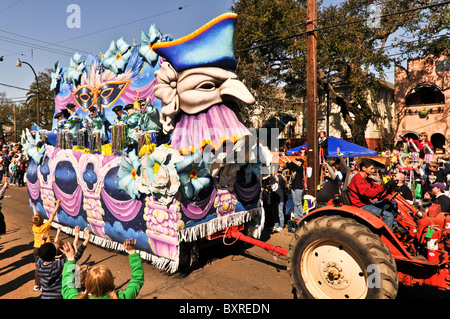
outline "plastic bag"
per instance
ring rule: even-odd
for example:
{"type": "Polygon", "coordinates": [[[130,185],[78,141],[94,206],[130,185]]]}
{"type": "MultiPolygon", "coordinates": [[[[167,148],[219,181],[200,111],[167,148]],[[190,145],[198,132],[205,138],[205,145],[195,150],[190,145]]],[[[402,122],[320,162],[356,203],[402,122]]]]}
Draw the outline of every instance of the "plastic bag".
{"type": "Polygon", "coordinates": [[[422,198],[422,185],[421,183],[417,183],[416,185],[415,192],[415,197],[418,198],[422,198]]]}

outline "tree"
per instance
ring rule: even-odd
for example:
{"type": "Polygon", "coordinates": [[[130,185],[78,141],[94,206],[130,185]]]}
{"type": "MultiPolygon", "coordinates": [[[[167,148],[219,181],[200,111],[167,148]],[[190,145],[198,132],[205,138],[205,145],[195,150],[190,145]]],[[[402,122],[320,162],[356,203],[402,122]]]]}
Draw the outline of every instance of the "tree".
{"type": "Polygon", "coordinates": [[[37,94],[39,94],[39,102],[40,122],[40,126],[44,129],[51,130],[53,121],[53,117],[55,109],[54,104],[54,93],[50,90],[51,78],[52,69],[47,69],[43,72],[39,72],[38,76],[39,88],[37,85],[36,80],[31,83],[30,87],[30,91],[26,94],[27,96],[26,103],[28,108],[32,109],[31,113],[32,115],[31,120],[37,124],[37,94]]]}
{"type": "Polygon", "coordinates": [[[13,137],[14,133],[14,105],[11,100],[6,98],[6,92],[0,92],[0,140],[3,142],[7,142],[13,137]]]}
{"type": "Polygon", "coordinates": [[[259,103],[264,109],[265,122],[271,114],[289,111],[290,104],[287,105],[282,87],[297,77],[297,67],[294,63],[298,62],[303,63],[301,59],[293,57],[304,56],[303,48],[305,39],[301,38],[297,40],[269,43],[281,37],[288,37],[292,32],[296,33],[305,28],[301,22],[305,15],[305,5],[289,0],[243,0],[233,2],[232,10],[238,14],[238,21],[235,39],[238,64],[237,72],[239,76],[248,87],[259,103]],[[258,49],[248,49],[254,47],[258,49]]]}
{"type": "MultiPolygon", "coordinates": [[[[385,69],[408,58],[423,56],[430,54],[447,54],[450,48],[448,37],[439,36],[450,26],[449,4],[438,5],[430,0],[402,0],[382,2],[381,15],[378,26],[367,23],[369,2],[358,0],[345,0],[341,4],[324,7],[319,4],[318,20],[314,22],[318,29],[318,71],[319,87],[329,91],[330,96],[341,109],[342,117],[350,127],[355,143],[365,145],[365,131],[369,120],[375,116],[373,105],[377,102],[375,92],[380,83],[379,79],[385,79],[385,69]],[[337,75],[349,89],[347,94],[338,93],[329,78],[337,75]]],[[[306,69],[305,59],[306,45],[306,26],[305,1],[283,0],[270,1],[242,0],[233,2],[232,10],[238,14],[238,26],[236,32],[236,48],[239,63],[238,73],[256,93],[257,98],[271,105],[270,93],[274,86],[282,87],[287,96],[304,97],[306,69]]]]}
{"type": "Polygon", "coordinates": [[[319,78],[330,90],[332,99],[341,107],[342,116],[351,129],[353,138],[357,144],[365,145],[364,132],[370,119],[376,115],[373,104],[377,102],[375,92],[380,84],[380,80],[385,78],[384,70],[394,63],[400,63],[406,58],[413,58],[432,53],[439,54],[437,50],[445,51],[449,48],[448,43],[439,48],[429,41],[422,40],[429,39],[438,34],[449,25],[448,11],[449,6],[428,7],[429,1],[391,1],[383,2],[379,24],[374,26],[367,23],[368,7],[366,2],[357,0],[348,0],[337,6],[330,6],[322,9],[320,15],[323,22],[320,27],[318,43],[319,67],[319,78]],[[325,79],[332,74],[338,74],[351,88],[351,94],[347,97],[336,93],[333,85],[325,79]],[[393,55],[392,50],[400,50],[399,54],[393,55]]]}
{"type": "Polygon", "coordinates": [[[37,84],[34,80],[30,86],[30,90],[26,93],[27,99],[21,103],[14,103],[8,99],[5,92],[0,92],[0,140],[4,142],[13,141],[20,141],[21,133],[26,129],[31,127],[33,123],[37,123],[37,92],[39,92],[39,103],[41,127],[47,130],[52,130],[53,117],[55,109],[54,104],[54,93],[50,89],[51,78],[50,74],[52,70],[48,69],[38,74],[39,90],[37,90],[37,84]]]}

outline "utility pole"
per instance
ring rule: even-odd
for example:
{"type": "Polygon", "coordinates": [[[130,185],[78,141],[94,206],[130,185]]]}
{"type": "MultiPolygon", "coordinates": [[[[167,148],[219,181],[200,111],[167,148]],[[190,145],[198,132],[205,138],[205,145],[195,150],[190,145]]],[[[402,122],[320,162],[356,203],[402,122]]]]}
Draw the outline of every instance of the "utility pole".
{"type": "Polygon", "coordinates": [[[14,113],[14,142],[17,142],[17,119],[16,110],[16,106],[15,102],[13,107],[14,113]]]}
{"type": "Polygon", "coordinates": [[[30,67],[35,77],[36,85],[36,97],[37,119],[37,126],[40,127],[40,113],[39,94],[39,86],[38,77],[34,69],[30,63],[17,59],[16,66],[20,68],[23,63],[30,67]]]}
{"type": "Polygon", "coordinates": [[[319,164],[317,118],[317,33],[316,29],[317,23],[317,0],[307,0],[307,72],[306,83],[307,89],[306,96],[307,102],[306,106],[307,112],[307,167],[313,170],[311,176],[307,179],[308,194],[315,197],[317,192],[317,186],[319,182],[320,169],[319,164]]]}

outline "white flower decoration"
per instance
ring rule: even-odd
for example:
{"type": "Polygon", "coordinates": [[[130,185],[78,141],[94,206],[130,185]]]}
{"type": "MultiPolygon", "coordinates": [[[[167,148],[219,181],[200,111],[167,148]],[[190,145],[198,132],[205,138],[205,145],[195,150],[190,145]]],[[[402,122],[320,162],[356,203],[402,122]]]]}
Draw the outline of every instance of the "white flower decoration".
{"type": "Polygon", "coordinates": [[[117,75],[119,72],[123,72],[128,61],[131,55],[130,45],[129,45],[121,38],[116,42],[112,41],[109,48],[105,54],[103,58],[102,65],[106,68],[110,70],[117,75]]]}
{"type": "Polygon", "coordinates": [[[67,72],[68,79],[72,82],[78,81],[82,74],[85,68],[85,64],[84,62],[80,62],[81,56],[79,53],[75,53],[71,59],[70,62],[67,72]]]}

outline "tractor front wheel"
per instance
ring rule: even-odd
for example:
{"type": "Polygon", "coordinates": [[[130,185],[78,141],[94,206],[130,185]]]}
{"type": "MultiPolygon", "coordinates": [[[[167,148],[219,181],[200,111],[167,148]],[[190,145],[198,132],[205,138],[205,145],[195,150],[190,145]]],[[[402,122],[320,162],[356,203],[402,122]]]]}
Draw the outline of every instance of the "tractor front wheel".
{"type": "Polygon", "coordinates": [[[398,276],[395,262],[387,246],[381,241],[380,237],[372,232],[369,228],[353,219],[336,215],[323,216],[308,222],[297,231],[289,246],[288,259],[288,271],[290,275],[292,284],[300,298],[315,299],[392,299],[396,297],[398,288],[398,276]]]}

